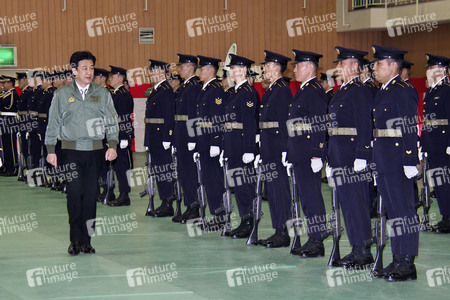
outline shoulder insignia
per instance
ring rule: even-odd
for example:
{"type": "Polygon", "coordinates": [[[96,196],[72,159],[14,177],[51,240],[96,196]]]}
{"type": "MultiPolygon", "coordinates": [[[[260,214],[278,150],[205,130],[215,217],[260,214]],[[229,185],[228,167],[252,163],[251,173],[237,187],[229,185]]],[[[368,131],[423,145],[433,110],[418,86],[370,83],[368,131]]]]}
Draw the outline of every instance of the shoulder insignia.
{"type": "Polygon", "coordinates": [[[220,98],[216,98],[215,101],[216,104],[218,105],[222,104],[222,99],[220,98]]]}
{"type": "Polygon", "coordinates": [[[406,150],[406,154],[411,154],[413,152],[410,150],[406,150]]]}
{"type": "Polygon", "coordinates": [[[173,131],[171,130],[169,130],[169,135],[172,135],[173,131]]]}
{"type": "Polygon", "coordinates": [[[245,104],[250,108],[254,106],[254,103],[250,101],[249,101],[245,104]]]}

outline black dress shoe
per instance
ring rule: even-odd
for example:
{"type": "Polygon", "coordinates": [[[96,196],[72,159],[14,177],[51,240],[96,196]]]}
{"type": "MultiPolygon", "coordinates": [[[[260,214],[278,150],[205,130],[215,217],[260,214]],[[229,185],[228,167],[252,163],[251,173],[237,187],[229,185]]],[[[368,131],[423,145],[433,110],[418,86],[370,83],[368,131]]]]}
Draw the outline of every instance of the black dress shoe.
{"type": "Polygon", "coordinates": [[[302,246],[298,248],[291,250],[291,254],[296,255],[298,255],[304,258],[306,258],[323,257],[325,253],[324,248],[323,242],[321,240],[317,240],[310,237],[309,237],[308,241],[302,246]]]}
{"type": "Polygon", "coordinates": [[[103,202],[103,200],[106,196],[107,190],[105,187],[102,192],[97,196],[97,201],[99,202],[103,202]]]}
{"type": "Polygon", "coordinates": [[[80,252],[80,248],[78,243],[74,242],[70,243],[70,244],[68,248],[68,253],[73,256],[78,255],[80,252]]]}
{"type": "Polygon", "coordinates": [[[261,245],[270,248],[289,247],[290,243],[290,238],[287,230],[285,226],[282,227],[284,228],[276,229],[276,230],[275,234],[274,234],[266,240],[262,240],[262,241],[261,245]]]}
{"type": "Polygon", "coordinates": [[[254,217],[250,216],[248,217],[244,217],[242,222],[241,222],[240,226],[233,231],[230,232],[230,237],[234,239],[239,239],[248,238],[250,235],[252,231],[253,227],[253,218],[254,217]]]}
{"type": "Polygon", "coordinates": [[[413,280],[417,280],[417,273],[416,268],[414,262],[414,256],[404,255],[398,255],[398,259],[393,268],[385,278],[385,280],[391,282],[402,281],[413,280]]]}
{"type": "Polygon", "coordinates": [[[371,274],[371,276],[375,278],[379,278],[383,279],[387,278],[390,272],[394,269],[396,262],[395,260],[392,262],[386,267],[381,270],[374,270],[371,274]]]}
{"type": "Polygon", "coordinates": [[[357,248],[353,247],[351,253],[350,253],[342,258],[337,260],[332,263],[332,266],[337,267],[345,267],[353,263],[355,259],[355,255],[356,249],[357,248]]]}
{"type": "Polygon", "coordinates": [[[436,225],[433,229],[434,232],[440,234],[446,233],[450,233],[450,217],[443,216],[442,220],[436,224],[436,225]]]}
{"type": "Polygon", "coordinates": [[[91,245],[87,244],[82,244],[80,248],[81,252],[88,254],[94,254],[96,251],[95,250],[91,245]]]}
{"type": "Polygon", "coordinates": [[[17,176],[17,174],[18,176],[17,171],[9,170],[4,173],[0,175],[2,176],[9,177],[17,176]]]}
{"type": "Polygon", "coordinates": [[[161,206],[160,206],[157,208],[155,210],[152,216],[156,218],[159,217],[166,217],[173,216],[174,214],[174,210],[171,204],[169,204],[167,200],[163,200],[161,206]]]}
{"type": "Polygon", "coordinates": [[[369,269],[371,264],[373,264],[374,261],[370,248],[366,248],[362,246],[355,246],[354,260],[346,265],[345,266],[346,269],[356,270],[360,270],[369,269]]]}
{"type": "Polygon", "coordinates": [[[130,204],[130,199],[128,195],[128,193],[120,193],[119,197],[116,199],[108,203],[108,205],[112,207],[123,206],[129,206],[130,204]]]}
{"type": "Polygon", "coordinates": [[[188,220],[196,219],[200,217],[199,211],[199,207],[198,205],[195,205],[187,207],[186,211],[182,214],[181,219],[181,223],[185,225],[188,220]]]}

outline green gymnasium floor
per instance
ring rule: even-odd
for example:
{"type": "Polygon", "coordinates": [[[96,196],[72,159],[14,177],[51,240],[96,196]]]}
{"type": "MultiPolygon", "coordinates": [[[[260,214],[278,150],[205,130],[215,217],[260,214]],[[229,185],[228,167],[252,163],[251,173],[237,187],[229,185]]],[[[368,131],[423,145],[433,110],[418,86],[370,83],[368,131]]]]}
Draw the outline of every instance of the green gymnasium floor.
{"type": "MultiPolygon", "coordinates": [[[[368,272],[343,273],[342,269],[330,269],[326,266],[332,243],[330,237],[325,241],[326,253],[324,258],[305,259],[289,255],[289,248],[271,249],[246,245],[244,240],[236,240],[220,237],[218,233],[205,233],[200,236],[190,237],[186,226],[172,223],[170,218],[156,219],[144,216],[147,200],[137,196],[143,187],[134,187],[131,194],[132,206],[113,208],[98,204],[97,216],[120,223],[112,234],[113,226],[107,224],[91,241],[97,252],[93,255],[81,254],[72,258],[66,252],[69,245],[67,215],[64,195],[44,188],[31,188],[13,178],[0,177],[0,218],[21,223],[16,232],[12,232],[12,225],[0,226],[0,299],[275,299],[350,299],[447,299],[450,292],[450,236],[420,233],[420,257],[416,261],[418,280],[413,282],[391,283],[368,277],[368,272]],[[439,276],[441,269],[427,280],[427,269],[443,268],[447,276],[439,276]],[[236,268],[245,268],[250,277],[243,278],[236,268]],[[152,275],[144,277],[140,273],[143,269],[152,275]]],[[[263,208],[265,215],[260,224],[260,238],[272,234],[268,205],[264,201],[263,208]]],[[[344,256],[351,250],[345,233],[341,240],[341,252],[344,256]]],[[[330,191],[327,185],[322,186],[328,212],[330,212],[330,191]]],[[[385,265],[391,261],[389,242],[385,250],[385,265]]],[[[143,166],[144,154],[136,154],[136,166],[143,166]]],[[[434,202],[431,213],[437,213],[437,206],[434,202]]],[[[304,235],[302,241],[306,242],[304,235]]]]}

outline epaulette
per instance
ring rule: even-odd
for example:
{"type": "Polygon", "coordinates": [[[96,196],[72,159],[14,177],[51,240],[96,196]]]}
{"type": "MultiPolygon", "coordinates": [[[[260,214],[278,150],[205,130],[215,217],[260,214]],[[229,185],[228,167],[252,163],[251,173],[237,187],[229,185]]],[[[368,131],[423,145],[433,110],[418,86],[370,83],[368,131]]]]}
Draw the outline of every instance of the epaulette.
{"type": "Polygon", "coordinates": [[[12,94],[11,90],[9,91],[7,91],[2,94],[2,97],[5,98],[11,95],[12,94]]]}
{"type": "Polygon", "coordinates": [[[359,82],[353,81],[349,84],[352,85],[353,84],[357,86],[358,87],[362,86],[361,85],[361,83],[359,82]]]}
{"type": "Polygon", "coordinates": [[[405,85],[405,82],[397,81],[396,81],[392,83],[399,85],[403,88],[405,87],[404,83],[405,85]]]}

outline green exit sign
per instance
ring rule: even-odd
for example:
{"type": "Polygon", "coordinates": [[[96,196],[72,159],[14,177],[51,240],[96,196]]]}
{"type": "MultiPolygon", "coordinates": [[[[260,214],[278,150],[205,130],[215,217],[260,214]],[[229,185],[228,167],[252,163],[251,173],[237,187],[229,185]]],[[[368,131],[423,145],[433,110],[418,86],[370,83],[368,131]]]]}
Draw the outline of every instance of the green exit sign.
{"type": "Polygon", "coordinates": [[[16,47],[14,47],[0,46],[0,66],[16,66],[16,47]]]}

